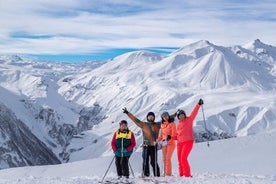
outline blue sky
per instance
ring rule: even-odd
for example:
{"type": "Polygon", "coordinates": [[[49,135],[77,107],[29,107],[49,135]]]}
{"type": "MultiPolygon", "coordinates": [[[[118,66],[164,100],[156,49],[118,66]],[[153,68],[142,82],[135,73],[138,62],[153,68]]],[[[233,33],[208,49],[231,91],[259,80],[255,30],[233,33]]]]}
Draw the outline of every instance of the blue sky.
{"type": "Polygon", "coordinates": [[[41,60],[74,62],[92,60],[103,60],[115,57],[126,52],[138,50],[148,50],[166,54],[176,49],[200,40],[207,40],[217,45],[228,46],[245,44],[258,38],[264,43],[276,46],[276,0],[270,0],[200,0],[110,0],[59,0],[55,1],[43,0],[0,0],[0,55],[13,54],[34,57],[41,60]]]}

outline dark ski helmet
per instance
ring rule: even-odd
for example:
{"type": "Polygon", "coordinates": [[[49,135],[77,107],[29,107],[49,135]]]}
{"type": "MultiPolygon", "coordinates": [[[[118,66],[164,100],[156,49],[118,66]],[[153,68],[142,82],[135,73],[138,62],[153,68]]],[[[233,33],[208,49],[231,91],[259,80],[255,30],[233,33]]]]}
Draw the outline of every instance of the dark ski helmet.
{"type": "Polygon", "coordinates": [[[121,120],[119,124],[120,125],[124,124],[127,125],[128,124],[126,120],[121,120]]]}
{"type": "Polygon", "coordinates": [[[179,120],[179,115],[181,114],[185,114],[184,115],[186,119],[186,114],[184,110],[180,110],[177,112],[177,116],[179,120]]]}
{"type": "Polygon", "coordinates": [[[150,122],[148,118],[148,116],[152,115],[153,116],[154,116],[153,122],[155,120],[155,116],[154,112],[148,112],[147,117],[147,121],[150,122]]]}
{"type": "Polygon", "coordinates": [[[163,112],[161,116],[161,118],[164,118],[166,116],[170,117],[169,113],[167,112],[163,112]]]}

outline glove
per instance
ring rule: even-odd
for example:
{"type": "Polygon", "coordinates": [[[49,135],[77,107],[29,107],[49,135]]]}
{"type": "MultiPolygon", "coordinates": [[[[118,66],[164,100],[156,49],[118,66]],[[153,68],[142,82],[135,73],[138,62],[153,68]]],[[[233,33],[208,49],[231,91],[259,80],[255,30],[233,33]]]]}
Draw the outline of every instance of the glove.
{"type": "Polygon", "coordinates": [[[123,113],[128,114],[129,112],[125,106],[122,110],[123,110],[123,113]]]}
{"type": "Polygon", "coordinates": [[[127,153],[127,149],[125,148],[123,148],[123,153],[127,153]]]}
{"type": "Polygon", "coordinates": [[[167,139],[167,141],[171,140],[171,135],[167,135],[166,141],[167,139]]]}
{"type": "Polygon", "coordinates": [[[183,110],[179,109],[175,112],[174,116],[175,115],[176,118],[177,116],[177,114],[181,111],[183,110]]]}
{"type": "Polygon", "coordinates": [[[164,139],[161,143],[162,147],[165,146],[167,146],[168,142],[165,140],[164,139]]]}
{"type": "Polygon", "coordinates": [[[161,150],[162,148],[162,143],[160,142],[154,142],[154,144],[157,148],[157,150],[161,150]]]}
{"type": "Polygon", "coordinates": [[[179,110],[179,108],[175,113],[170,116],[174,118],[176,117],[179,110]]]}
{"type": "Polygon", "coordinates": [[[201,98],[198,103],[200,105],[204,104],[203,100],[201,98]]]}

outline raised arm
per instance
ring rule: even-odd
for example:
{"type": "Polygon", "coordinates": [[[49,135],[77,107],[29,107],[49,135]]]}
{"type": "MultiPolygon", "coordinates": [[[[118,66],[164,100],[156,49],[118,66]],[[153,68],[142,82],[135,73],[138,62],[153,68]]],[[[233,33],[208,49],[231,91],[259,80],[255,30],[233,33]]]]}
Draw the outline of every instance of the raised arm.
{"type": "Polygon", "coordinates": [[[123,108],[123,113],[127,114],[127,116],[139,127],[141,128],[146,124],[137,118],[125,108],[123,108]]]}
{"type": "Polygon", "coordinates": [[[205,103],[203,101],[201,98],[194,108],[190,116],[191,119],[194,120],[196,116],[197,115],[201,105],[205,103]]]}

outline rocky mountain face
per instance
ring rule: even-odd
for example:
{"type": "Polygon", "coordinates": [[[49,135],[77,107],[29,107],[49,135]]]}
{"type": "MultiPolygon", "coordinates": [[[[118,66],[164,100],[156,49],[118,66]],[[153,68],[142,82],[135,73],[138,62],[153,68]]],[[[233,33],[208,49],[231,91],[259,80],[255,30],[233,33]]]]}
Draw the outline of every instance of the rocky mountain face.
{"type": "MultiPolygon", "coordinates": [[[[204,40],[186,46],[166,56],[145,51],[131,52],[104,62],[92,62],[72,64],[43,62],[21,58],[17,56],[0,56],[0,157],[0,168],[14,167],[28,165],[55,164],[76,160],[92,158],[102,155],[111,153],[109,141],[113,133],[118,127],[117,123],[122,119],[129,120],[122,112],[122,108],[126,107],[141,120],[145,120],[145,116],[148,111],[154,111],[158,122],[163,111],[173,113],[178,109],[184,109],[188,115],[200,97],[204,99],[204,110],[200,111],[194,125],[196,141],[199,142],[267,132],[276,130],[276,98],[275,94],[276,84],[276,51],[275,47],[264,44],[260,40],[256,40],[244,46],[224,47],[213,44],[204,40]],[[77,153],[87,151],[91,153],[85,158],[79,158],[77,153]],[[203,112],[206,118],[203,120],[203,112]]],[[[138,144],[142,138],[141,131],[129,121],[129,127],[135,132],[138,144]]]]}
{"type": "Polygon", "coordinates": [[[79,118],[75,127],[73,124],[68,123],[64,123],[60,124],[61,117],[58,116],[60,116],[54,109],[46,108],[42,108],[39,112],[37,117],[36,118],[39,122],[43,124],[47,130],[48,134],[50,138],[48,141],[53,148],[58,147],[62,148],[61,149],[61,150],[58,154],[59,158],[64,162],[69,160],[70,154],[67,150],[67,147],[70,143],[71,139],[84,131],[89,130],[95,125],[99,124],[102,120],[103,118],[100,114],[102,109],[99,105],[95,104],[93,107],[85,108],[81,109],[79,113],[79,118]]]}
{"type": "Polygon", "coordinates": [[[57,164],[68,161],[70,155],[67,150],[67,146],[69,145],[72,138],[82,132],[91,128],[95,124],[101,122],[102,116],[97,114],[101,112],[101,107],[97,104],[90,107],[80,106],[66,101],[58,93],[55,88],[58,82],[61,78],[70,80],[70,75],[76,73],[82,72],[83,68],[90,70],[100,64],[89,63],[86,67],[82,67],[77,71],[78,66],[70,64],[46,63],[30,60],[25,60],[17,56],[2,56],[0,60],[0,68],[1,72],[0,77],[0,101],[1,105],[0,112],[0,123],[1,131],[0,136],[1,154],[0,168],[4,168],[33,165],[57,164]],[[62,104],[56,104],[55,102],[60,100],[62,104]],[[66,112],[64,113],[59,112],[58,108],[66,112]],[[66,110],[62,106],[68,106],[66,110]],[[19,89],[14,91],[14,87],[19,89]]]}
{"type": "Polygon", "coordinates": [[[32,165],[58,164],[61,162],[57,156],[40,140],[34,135],[31,131],[21,120],[17,119],[14,113],[4,105],[0,103],[0,146],[1,144],[0,151],[0,169],[5,168],[21,166],[32,165]]]}

